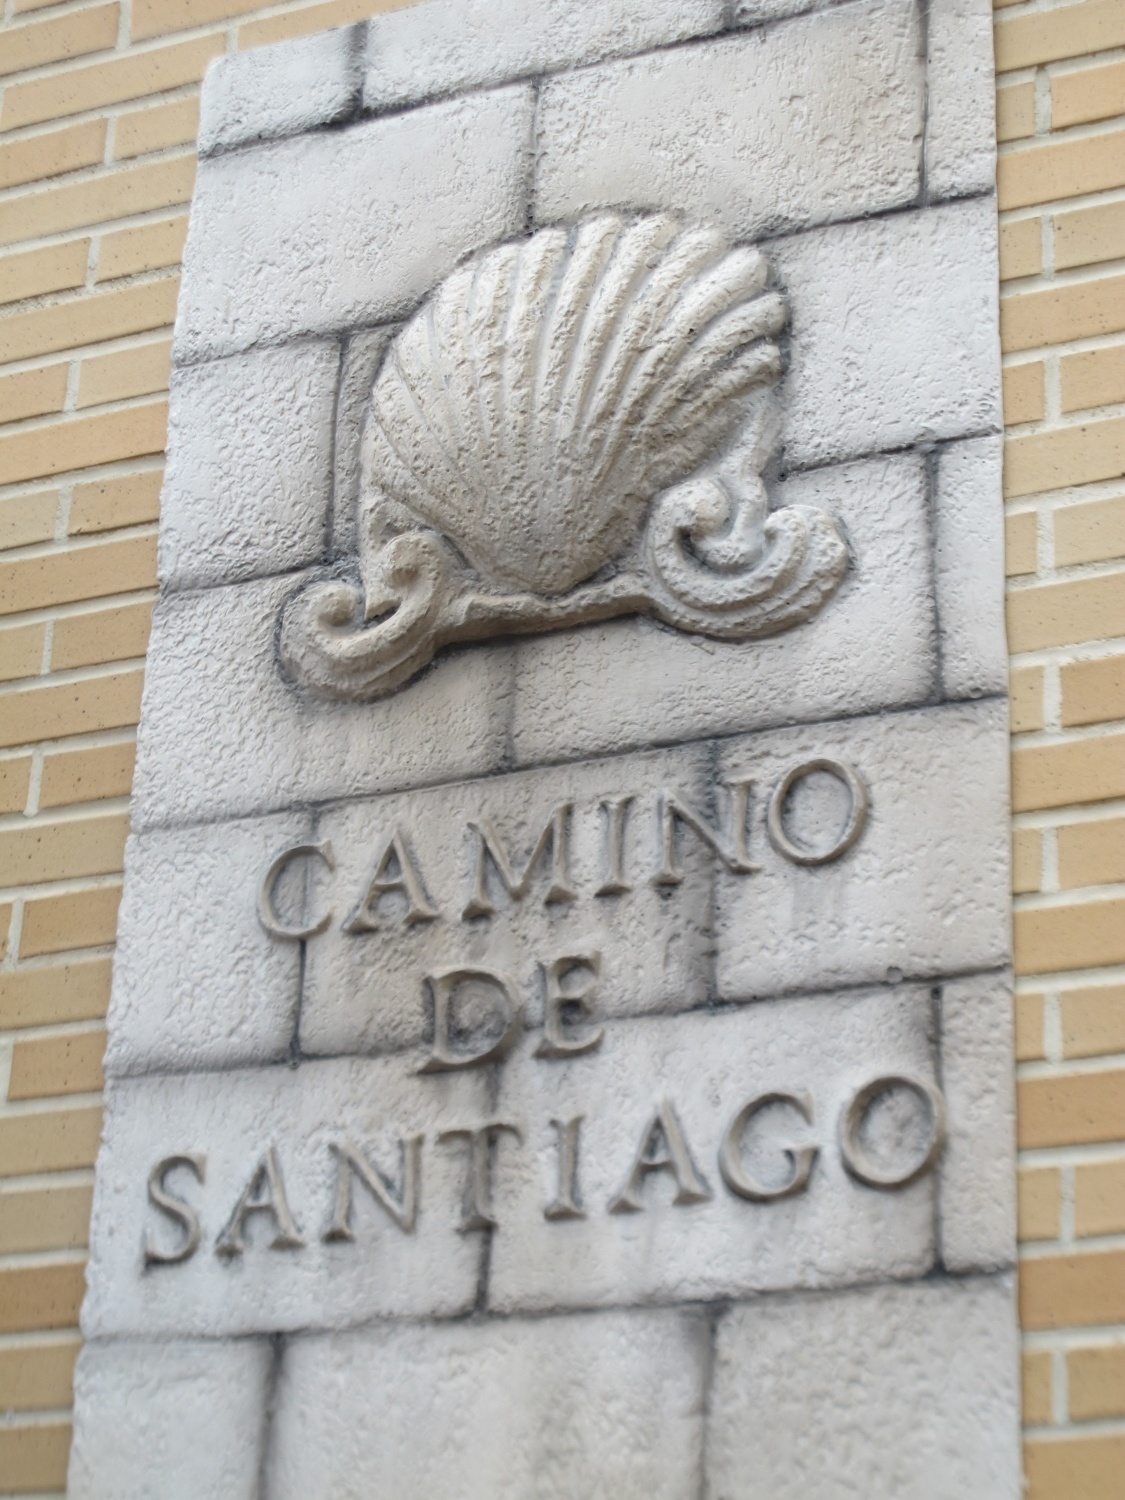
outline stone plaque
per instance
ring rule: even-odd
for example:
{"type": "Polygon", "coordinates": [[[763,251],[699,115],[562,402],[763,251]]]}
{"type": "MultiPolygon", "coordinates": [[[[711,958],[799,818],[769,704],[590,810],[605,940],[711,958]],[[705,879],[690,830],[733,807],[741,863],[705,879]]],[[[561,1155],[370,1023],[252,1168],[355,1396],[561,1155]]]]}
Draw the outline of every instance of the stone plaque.
{"type": "Polygon", "coordinates": [[[812,9],[784,0],[433,0],[343,31],[221,60],[209,73],[178,323],[161,557],[114,988],[70,1491],[76,1500],[370,1500],[631,1497],[726,1500],[1017,1500],[1018,1466],[999,386],[989,9],[981,0],[858,0],[812,9]]]}

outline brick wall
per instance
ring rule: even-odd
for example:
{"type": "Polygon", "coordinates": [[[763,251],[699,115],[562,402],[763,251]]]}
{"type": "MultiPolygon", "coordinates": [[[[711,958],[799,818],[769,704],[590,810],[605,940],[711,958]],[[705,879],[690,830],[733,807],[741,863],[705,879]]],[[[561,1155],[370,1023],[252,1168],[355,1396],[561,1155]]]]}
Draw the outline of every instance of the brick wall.
{"type": "MultiPolygon", "coordinates": [[[[152,583],[170,332],[193,168],[199,77],[214,55],[346,22],[387,7],[370,0],[250,8],[246,0],[129,0],[106,4],[5,0],[0,35],[0,843],[0,1495],[60,1493],[65,1481],[71,1376],[98,1116],[100,1057],[152,583]]],[[[1013,696],[1022,1264],[1028,1476],[1031,1500],[1109,1500],[1125,1468],[1125,963],[1125,361],[1125,3],[1110,0],[1051,6],[1032,1],[999,10],[997,34],[1010,595],[1013,696]]]]}

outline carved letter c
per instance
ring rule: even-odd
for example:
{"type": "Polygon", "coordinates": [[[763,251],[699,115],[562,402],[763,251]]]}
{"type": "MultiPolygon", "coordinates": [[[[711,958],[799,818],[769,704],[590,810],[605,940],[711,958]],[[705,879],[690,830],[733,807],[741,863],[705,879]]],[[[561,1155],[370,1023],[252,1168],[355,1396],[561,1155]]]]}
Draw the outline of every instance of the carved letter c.
{"type": "Polygon", "coordinates": [[[275,858],[265,873],[259,889],[257,910],[260,924],[268,934],[284,941],[300,941],[317,935],[326,929],[333,913],[327,912],[317,923],[303,927],[296,927],[286,924],[275,910],[274,898],[277,881],[292,860],[302,855],[315,855],[325,863],[330,871],[335,871],[336,865],[331,842],[303,843],[290,846],[275,858]]]}

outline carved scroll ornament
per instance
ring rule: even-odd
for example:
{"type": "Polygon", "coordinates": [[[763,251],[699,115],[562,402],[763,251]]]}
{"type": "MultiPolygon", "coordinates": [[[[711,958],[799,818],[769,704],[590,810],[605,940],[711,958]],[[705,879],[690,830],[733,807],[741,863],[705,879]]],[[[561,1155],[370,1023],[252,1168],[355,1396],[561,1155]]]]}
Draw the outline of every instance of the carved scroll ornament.
{"type": "Polygon", "coordinates": [[[573,226],[551,227],[477,255],[446,278],[394,339],[374,384],[363,437],[359,532],[360,584],[335,579],[305,587],[284,608],[280,640],[284,665],[297,681],[331,699],[375,700],[404,686],[445,644],[537,632],[642,612],[680,629],[728,641],[765,636],[810,619],[835,590],[847,569],[847,549],[835,521],[821,509],[793,506],[771,511],[761,475],[764,441],[742,435],[754,396],[778,380],[786,301],[768,286],[769,263],[753,246],[731,246],[717,229],[658,215],[603,214],[573,226]]]}

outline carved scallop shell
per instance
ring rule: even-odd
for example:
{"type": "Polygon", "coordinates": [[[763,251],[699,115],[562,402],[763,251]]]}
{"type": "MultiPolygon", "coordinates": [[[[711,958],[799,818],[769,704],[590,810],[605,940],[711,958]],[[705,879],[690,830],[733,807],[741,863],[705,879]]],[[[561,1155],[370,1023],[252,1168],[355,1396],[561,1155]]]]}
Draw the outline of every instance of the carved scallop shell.
{"type": "Polygon", "coordinates": [[[785,306],[780,295],[765,290],[769,266],[755,248],[730,245],[713,227],[683,225],[671,216],[603,214],[572,227],[552,227],[478,255],[445,279],[394,340],[374,386],[364,442],[365,498],[372,510],[394,500],[448,536],[487,583],[561,595],[602,568],[634,536],[651,497],[694,471],[739,424],[748,392],[777,378],[780,354],[770,339],[784,326],[785,306]]]}

